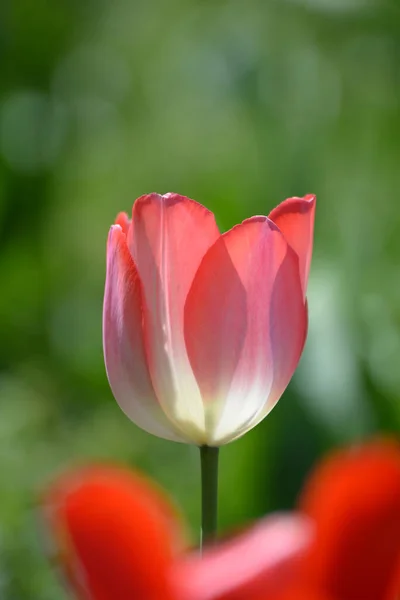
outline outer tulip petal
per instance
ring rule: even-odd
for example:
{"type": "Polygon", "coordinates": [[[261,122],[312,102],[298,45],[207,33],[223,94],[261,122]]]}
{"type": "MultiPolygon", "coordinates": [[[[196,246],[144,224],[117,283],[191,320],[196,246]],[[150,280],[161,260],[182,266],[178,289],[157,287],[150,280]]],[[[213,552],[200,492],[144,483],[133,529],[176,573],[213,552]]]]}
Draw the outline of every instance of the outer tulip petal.
{"type": "Polygon", "coordinates": [[[299,256],[299,264],[303,293],[305,298],[311,261],[313,242],[314,223],[316,199],[315,195],[308,195],[303,198],[294,197],[286,200],[280,204],[270,213],[269,218],[277,225],[284,235],[289,244],[299,256]]]}
{"type": "Polygon", "coordinates": [[[397,443],[385,442],[376,442],[352,451],[341,451],[319,466],[306,487],[301,504],[302,508],[316,523],[316,539],[305,559],[305,577],[308,584],[341,600],[392,600],[392,585],[397,577],[400,558],[400,447],[397,443]]]}
{"type": "Polygon", "coordinates": [[[162,494],[143,478],[119,468],[101,466],[86,468],[64,475],[48,491],[44,504],[45,513],[62,571],[78,600],[125,600],[129,599],[152,600],[172,600],[168,581],[167,572],[177,552],[181,536],[174,511],[162,494]]]}
{"type": "Polygon", "coordinates": [[[204,411],[201,395],[187,356],[183,328],[184,303],[189,289],[202,258],[208,249],[220,235],[213,214],[195,201],[175,194],[160,195],[152,194],[140,198],[134,203],[132,223],[128,238],[128,244],[142,282],[145,301],[144,324],[147,356],[152,382],[158,398],[165,412],[191,439],[193,443],[204,443],[204,411]]]}
{"type": "Polygon", "coordinates": [[[152,385],[146,361],[142,327],[142,307],[141,286],[137,271],[126,244],[126,237],[119,225],[111,227],[107,252],[107,271],[103,317],[103,345],[107,373],[111,388],[118,403],[129,418],[145,430],[160,437],[177,441],[185,441],[173,425],[169,423],[159,404],[152,385]]]}
{"type": "Polygon", "coordinates": [[[192,557],[175,569],[177,592],[177,599],[204,600],[246,600],[275,598],[279,592],[283,592],[297,575],[302,554],[312,540],[312,528],[308,520],[298,516],[276,515],[265,519],[248,532],[205,553],[202,560],[192,557]]]}
{"type": "Polygon", "coordinates": [[[191,364],[206,403],[207,416],[208,444],[219,445],[242,435],[266,415],[273,407],[289,382],[299,359],[304,342],[307,323],[298,269],[298,258],[275,225],[267,217],[256,217],[246,221],[223,235],[210,249],[201,263],[188,296],[185,309],[185,337],[191,364]]]}

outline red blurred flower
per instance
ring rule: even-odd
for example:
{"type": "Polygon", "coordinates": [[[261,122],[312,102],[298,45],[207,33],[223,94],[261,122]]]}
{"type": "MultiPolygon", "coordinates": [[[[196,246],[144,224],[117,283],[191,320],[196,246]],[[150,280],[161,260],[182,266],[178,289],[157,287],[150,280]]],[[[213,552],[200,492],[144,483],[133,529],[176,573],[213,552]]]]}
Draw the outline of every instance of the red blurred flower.
{"type": "Polygon", "coordinates": [[[120,214],[110,232],[107,249],[107,273],[103,320],[104,354],[109,381],[116,400],[130,419],[147,431],[163,438],[202,445],[218,446],[241,436],[263,419],[273,408],[291,379],[303,349],[307,328],[306,290],[312,251],[315,197],[290,198],[273,210],[269,217],[259,216],[248,219],[221,235],[211,212],[197,202],[176,194],[150,194],[135,200],[131,221],[125,213],[120,214]]]}
{"type": "Polygon", "coordinates": [[[79,600],[118,600],[140,598],[147,600],[173,599],[166,572],[183,546],[183,538],[179,521],[176,513],[163,493],[140,475],[118,467],[108,466],[93,466],[77,470],[63,476],[53,485],[46,496],[45,515],[51,530],[56,559],[60,564],[71,589],[79,600]]]}
{"type": "Polygon", "coordinates": [[[182,552],[182,537],[176,515],[163,494],[140,476],[113,467],[95,467],[62,476],[47,493],[45,507],[62,566],[78,600],[283,600],[394,600],[399,589],[400,543],[400,448],[393,442],[377,442],[356,449],[335,453],[317,468],[305,488],[298,513],[291,516],[278,515],[267,518],[246,533],[207,551],[202,560],[196,555],[185,556],[182,552]]]}
{"type": "Polygon", "coordinates": [[[319,466],[309,480],[301,497],[300,508],[316,522],[316,538],[304,561],[304,579],[314,588],[323,590],[333,598],[343,600],[397,600],[400,589],[393,596],[393,590],[397,583],[397,576],[400,572],[396,567],[400,559],[400,449],[397,443],[389,441],[372,443],[366,446],[339,452],[330,457],[319,466]]]}

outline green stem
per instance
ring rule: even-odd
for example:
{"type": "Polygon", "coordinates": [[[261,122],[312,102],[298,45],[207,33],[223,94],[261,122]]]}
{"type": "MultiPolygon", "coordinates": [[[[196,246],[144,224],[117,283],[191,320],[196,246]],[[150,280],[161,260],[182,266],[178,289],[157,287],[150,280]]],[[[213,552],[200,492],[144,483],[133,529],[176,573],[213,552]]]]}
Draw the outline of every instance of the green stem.
{"type": "Polygon", "coordinates": [[[218,467],[219,447],[200,446],[201,468],[202,507],[201,528],[201,537],[200,548],[203,549],[205,544],[211,543],[215,540],[217,531],[217,507],[218,485],[218,467]]]}

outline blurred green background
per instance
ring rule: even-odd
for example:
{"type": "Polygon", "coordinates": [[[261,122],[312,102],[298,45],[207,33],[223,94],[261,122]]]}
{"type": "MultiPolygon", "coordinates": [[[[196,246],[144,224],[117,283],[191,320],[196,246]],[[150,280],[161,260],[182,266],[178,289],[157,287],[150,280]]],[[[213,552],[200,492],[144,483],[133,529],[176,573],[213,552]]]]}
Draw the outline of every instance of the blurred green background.
{"type": "Polygon", "coordinates": [[[400,198],[399,142],[400,128],[400,3],[396,0],[189,1],[179,0],[3,0],[0,5],[0,285],[0,597],[4,600],[61,600],[65,595],[43,556],[36,509],[38,494],[53,473],[78,459],[117,459],[142,468],[168,489],[189,519],[195,542],[199,519],[199,475],[197,449],[152,438],[130,423],[115,404],[107,383],[102,356],[101,321],[107,231],[118,210],[130,210],[133,200],[142,193],[175,191],[193,197],[212,209],[224,230],[253,213],[265,214],[285,197],[313,192],[318,196],[315,249],[309,293],[310,333],[301,365],[282,400],[267,419],[243,439],[222,449],[221,466],[220,521],[222,530],[240,526],[272,509],[292,507],[305,474],[318,456],[332,446],[363,438],[377,431],[398,431],[400,420],[400,198]]]}

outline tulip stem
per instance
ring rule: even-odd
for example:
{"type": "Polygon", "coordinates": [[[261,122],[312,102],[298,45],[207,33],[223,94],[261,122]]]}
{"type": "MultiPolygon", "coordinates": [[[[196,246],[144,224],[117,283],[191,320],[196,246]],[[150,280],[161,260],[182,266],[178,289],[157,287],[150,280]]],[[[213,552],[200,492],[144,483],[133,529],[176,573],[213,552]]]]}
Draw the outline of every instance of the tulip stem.
{"type": "Polygon", "coordinates": [[[201,487],[202,491],[201,522],[201,534],[200,549],[203,550],[205,544],[211,543],[215,540],[217,532],[217,515],[218,493],[218,469],[219,447],[200,446],[201,468],[201,487]]]}

